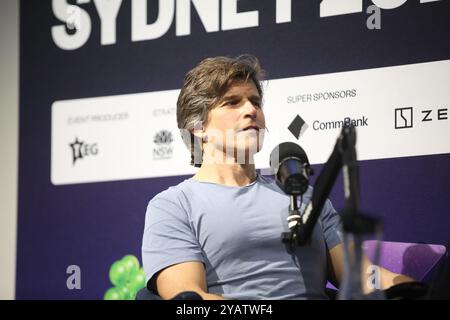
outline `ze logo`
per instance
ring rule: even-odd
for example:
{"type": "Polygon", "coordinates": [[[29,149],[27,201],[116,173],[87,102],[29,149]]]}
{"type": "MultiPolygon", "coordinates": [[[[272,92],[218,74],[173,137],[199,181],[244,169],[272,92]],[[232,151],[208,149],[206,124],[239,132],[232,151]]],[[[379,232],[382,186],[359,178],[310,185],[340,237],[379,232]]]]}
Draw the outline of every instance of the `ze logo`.
{"type": "MultiPolygon", "coordinates": [[[[395,129],[409,128],[413,127],[413,107],[406,107],[404,108],[399,108],[395,109],[395,129]]],[[[448,120],[448,108],[440,108],[436,110],[430,109],[425,109],[420,111],[421,117],[420,115],[421,122],[429,122],[435,120],[448,120]]]]}
{"type": "MultiPolygon", "coordinates": [[[[435,113],[437,114],[436,120],[447,120],[448,118],[447,114],[448,110],[448,108],[440,108],[442,109],[437,109],[435,113]]],[[[431,121],[433,121],[433,110],[423,110],[421,111],[422,115],[422,122],[431,121]]]]}
{"type": "Polygon", "coordinates": [[[395,109],[395,129],[410,128],[414,127],[413,126],[413,110],[412,106],[407,108],[399,108],[395,109]]]}

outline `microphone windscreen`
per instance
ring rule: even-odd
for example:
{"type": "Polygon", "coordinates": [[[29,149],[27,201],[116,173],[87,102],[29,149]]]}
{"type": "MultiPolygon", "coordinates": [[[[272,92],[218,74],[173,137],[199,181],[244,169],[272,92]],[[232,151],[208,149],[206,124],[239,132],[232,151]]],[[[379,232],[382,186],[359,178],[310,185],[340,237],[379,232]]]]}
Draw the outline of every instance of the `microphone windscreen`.
{"type": "Polygon", "coordinates": [[[272,151],[270,155],[270,167],[275,174],[278,170],[279,164],[285,159],[294,157],[300,159],[300,161],[306,164],[309,164],[309,161],[305,151],[298,144],[290,142],[283,142],[275,147],[272,151]]]}

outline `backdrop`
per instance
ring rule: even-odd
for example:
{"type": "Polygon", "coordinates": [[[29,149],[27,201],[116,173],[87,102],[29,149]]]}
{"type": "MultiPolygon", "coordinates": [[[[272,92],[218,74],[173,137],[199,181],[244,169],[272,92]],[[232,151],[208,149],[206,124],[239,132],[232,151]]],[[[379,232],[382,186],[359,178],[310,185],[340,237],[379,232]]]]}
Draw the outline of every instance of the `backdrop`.
{"type": "MultiPolygon", "coordinates": [[[[343,123],[350,120],[357,126],[362,208],[367,213],[383,219],[385,240],[445,244],[450,238],[450,151],[448,118],[450,79],[450,2],[445,0],[372,0],[299,1],[281,0],[114,0],[42,1],[22,0],[20,11],[20,164],[16,295],[18,299],[101,299],[109,284],[108,267],[127,253],[139,258],[146,206],[154,195],[184,180],[195,172],[188,164],[190,159],[176,127],[175,101],[185,73],[205,57],[251,53],[259,58],[269,80],[265,85],[265,110],[269,129],[264,148],[257,158],[258,169],[268,168],[268,156],[273,146],[284,141],[296,141],[305,149],[318,174],[330,154],[343,123]],[[67,288],[68,266],[78,266],[81,273],[81,288],[67,288]]],[[[342,178],[338,179],[330,197],[338,210],[343,208],[342,178]]]]}

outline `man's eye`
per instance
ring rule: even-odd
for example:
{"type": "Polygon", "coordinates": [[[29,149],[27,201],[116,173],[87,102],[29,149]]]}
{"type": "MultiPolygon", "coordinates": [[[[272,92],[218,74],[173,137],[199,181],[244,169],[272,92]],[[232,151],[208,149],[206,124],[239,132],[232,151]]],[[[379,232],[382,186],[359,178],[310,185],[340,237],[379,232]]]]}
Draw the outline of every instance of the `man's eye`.
{"type": "Polygon", "coordinates": [[[225,105],[229,105],[233,106],[238,104],[240,102],[237,100],[230,100],[226,102],[225,105]]]}

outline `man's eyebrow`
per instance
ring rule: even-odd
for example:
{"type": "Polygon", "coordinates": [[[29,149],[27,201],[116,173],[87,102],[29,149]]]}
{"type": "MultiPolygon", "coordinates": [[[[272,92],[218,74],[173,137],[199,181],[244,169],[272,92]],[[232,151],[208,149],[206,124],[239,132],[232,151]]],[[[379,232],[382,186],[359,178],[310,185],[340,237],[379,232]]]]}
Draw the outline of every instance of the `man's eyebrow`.
{"type": "Polygon", "coordinates": [[[253,95],[249,97],[251,98],[249,99],[261,101],[261,97],[258,95],[253,95]]]}
{"type": "Polygon", "coordinates": [[[228,95],[230,96],[225,96],[221,99],[224,100],[231,100],[241,98],[241,96],[237,95],[228,95]]]}
{"type": "MultiPolygon", "coordinates": [[[[221,99],[224,100],[229,100],[240,99],[243,97],[240,95],[232,95],[228,96],[225,96],[221,99]]],[[[249,98],[249,99],[254,100],[261,100],[261,97],[258,95],[251,95],[249,98]]]]}

